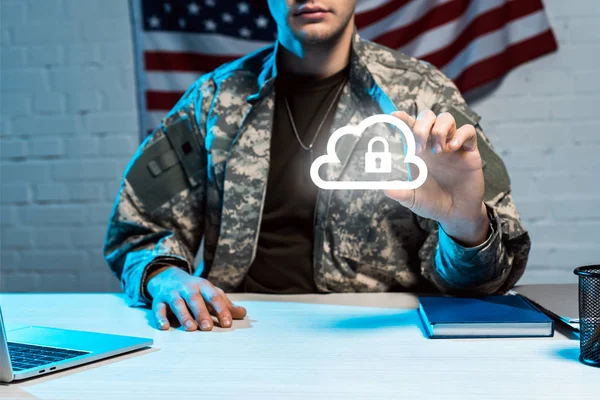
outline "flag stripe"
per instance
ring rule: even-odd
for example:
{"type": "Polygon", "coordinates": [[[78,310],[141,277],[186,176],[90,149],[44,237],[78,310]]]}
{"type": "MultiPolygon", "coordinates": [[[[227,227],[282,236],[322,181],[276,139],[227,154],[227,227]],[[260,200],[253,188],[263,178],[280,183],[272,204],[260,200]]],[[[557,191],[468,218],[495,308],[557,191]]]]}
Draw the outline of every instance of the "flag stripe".
{"type": "Polygon", "coordinates": [[[210,71],[215,69],[224,63],[232,61],[240,57],[239,55],[215,55],[198,53],[182,52],[158,51],[144,52],[144,63],[147,71],[181,71],[185,72],[196,71],[210,71]]]}
{"type": "Polygon", "coordinates": [[[161,121],[166,115],[170,108],[166,110],[151,110],[146,113],[144,120],[145,127],[146,132],[159,126],[161,121]]]}
{"type": "Polygon", "coordinates": [[[550,29],[545,32],[530,39],[520,42],[509,47],[503,52],[498,54],[494,57],[490,57],[463,70],[461,74],[455,79],[455,83],[467,91],[481,85],[492,81],[506,74],[510,69],[539,57],[543,55],[557,50],[557,45],[552,31],[550,29]]]}
{"type": "Polygon", "coordinates": [[[171,91],[184,92],[203,74],[199,71],[193,72],[186,72],[170,73],[166,71],[150,71],[146,73],[145,80],[145,85],[146,89],[161,92],[166,92],[171,91]]]}
{"type": "Polygon", "coordinates": [[[163,110],[167,111],[181,98],[184,92],[163,91],[152,91],[148,90],[150,91],[146,91],[146,100],[147,108],[151,110],[163,110]]]}
{"type": "MultiPolygon", "coordinates": [[[[447,64],[455,55],[464,49],[467,45],[478,37],[496,30],[504,32],[503,28],[510,22],[534,13],[541,11],[533,2],[529,2],[522,5],[516,5],[513,3],[506,3],[502,6],[480,15],[471,22],[456,38],[452,43],[443,43],[443,47],[438,51],[425,54],[418,51],[412,51],[417,57],[422,58],[431,63],[441,68],[447,64]]],[[[541,13],[539,18],[534,21],[526,21],[539,32],[547,31],[547,24],[544,23],[545,15],[541,13]]],[[[435,39],[430,37],[429,44],[435,39]]],[[[403,49],[403,51],[411,51],[408,49],[403,49]]],[[[446,34],[445,37],[451,37],[446,34]]]]}
{"type": "Polygon", "coordinates": [[[398,29],[388,31],[374,38],[375,41],[391,48],[400,48],[417,37],[422,33],[450,22],[461,16],[468,9],[469,1],[451,1],[440,5],[430,10],[415,21],[398,29]]]}
{"type": "Polygon", "coordinates": [[[358,0],[356,7],[355,12],[357,15],[382,6],[389,2],[391,0],[360,0],[359,2],[358,0]]]}
{"type": "Polygon", "coordinates": [[[416,20],[418,20],[429,13],[431,10],[443,5],[457,1],[455,0],[431,0],[431,7],[424,7],[418,2],[412,1],[389,15],[381,17],[379,21],[368,26],[363,27],[359,29],[361,36],[370,40],[377,41],[377,38],[386,32],[398,29],[410,25],[416,20]]]}
{"type": "Polygon", "coordinates": [[[456,78],[464,69],[468,68],[471,64],[482,61],[501,52],[507,47],[532,38],[540,34],[538,27],[540,24],[544,24],[544,31],[548,29],[543,13],[540,12],[527,16],[514,21],[507,25],[509,35],[507,35],[507,30],[497,30],[482,36],[472,42],[449,62],[442,70],[450,79],[456,78]]]}
{"type": "Polygon", "coordinates": [[[236,55],[240,56],[259,49],[273,43],[264,41],[242,39],[215,33],[185,33],[185,35],[173,32],[152,31],[144,33],[144,51],[196,52],[205,54],[222,55],[236,55]]]}
{"type": "MultiPolygon", "coordinates": [[[[454,39],[470,25],[471,23],[482,15],[505,4],[505,0],[487,0],[484,2],[476,1],[471,3],[469,7],[461,14],[457,17],[446,23],[439,23],[435,26],[421,31],[409,41],[405,41],[399,47],[401,51],[414,57],[419,58],[423,56],[439,50],[452,43],[454,39]]],[[[432,15],[432,18],[442,20],[444,15],[432,15]]],[[[416,31],[420,26],[414,26],[411,30],[416,31]]],[[[435,25],[430,23],[431,26],[435,25]]]]}
{"type": "Polygon", "coordinates": [[[370,10],[355,14],[355,24],[358,29],[360,29],[379,21],[384,17],[389,15],[393,13],[397,10],[403,7],[411,1],[409,0],[390,0],[377,7],[370,10]]]}

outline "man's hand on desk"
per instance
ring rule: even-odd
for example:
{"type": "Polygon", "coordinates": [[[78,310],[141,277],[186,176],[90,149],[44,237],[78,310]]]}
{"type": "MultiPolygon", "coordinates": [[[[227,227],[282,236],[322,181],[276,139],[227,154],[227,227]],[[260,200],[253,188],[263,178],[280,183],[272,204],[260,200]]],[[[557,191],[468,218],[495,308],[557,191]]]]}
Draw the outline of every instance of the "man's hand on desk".
{"type": "Polygon", "coordinates": [[[164,267],[156,272],[148,281],[147,289],[152,298],[152,309],[158,327],[162,330],[169,329],[170,325],[167,314],[169,308],[187,332],[199,329],[205,331],[212,330],[213,326],[212,314],[217,316],[220,326],[224,328],[232,327],[232,319],[243,319],[246,315],[246,310],[242,307],[234,305],[223,291],[205,279],[191,275],[177,267],[164,267]]]}

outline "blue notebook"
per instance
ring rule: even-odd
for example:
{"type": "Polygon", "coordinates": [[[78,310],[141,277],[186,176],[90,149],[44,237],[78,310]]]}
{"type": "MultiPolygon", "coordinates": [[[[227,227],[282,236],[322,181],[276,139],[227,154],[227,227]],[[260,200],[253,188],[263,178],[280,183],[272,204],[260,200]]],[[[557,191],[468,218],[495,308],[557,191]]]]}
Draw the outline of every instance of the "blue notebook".
{"type": "Polygon", "coordinates": [[[482,338],[505,337],[549,337],[554,335],[554,322],[520,295],[496,295],[477,298],[447,297],[437,296],[419,296],[419,314],[428,336],[432,338],[482,338]]]}

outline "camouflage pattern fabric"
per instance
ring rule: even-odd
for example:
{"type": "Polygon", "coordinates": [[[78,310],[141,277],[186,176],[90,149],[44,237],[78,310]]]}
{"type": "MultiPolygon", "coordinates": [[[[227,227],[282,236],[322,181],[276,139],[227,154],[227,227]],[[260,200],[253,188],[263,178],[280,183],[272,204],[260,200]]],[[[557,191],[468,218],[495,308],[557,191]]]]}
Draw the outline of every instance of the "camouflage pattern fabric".
{"type": "MultiPolygon", "coordinates": [[[[226,291],[232,291],[240,284],[253,260],[260,226],[270,159],[270,144],[274,104],[274,82],[277,76],[276,59],[279,43],[270,46],[204,75],[189,89],[157,128],[140,146],[125,173],[108,226],[104,251],[109,266],[119,279],[131,305],[145,305],[149,300],[143,289],[146,275],[151,268],[168,263],[205,278],[226,291]],[[186,127],[189,140],[186,150],[199,149],[190,162],[170,137],[175,128],[186,127]],[[196,267],[194,258],[203,241],[202,261],[196,267]]],[[[512,201],[506,169],[479,125],[480,117],[469,108],[453,83],[433,66],[363,39],[355,32],[352,46],[350,78],[343,90],[331,132],[348,124],[356,124],[370,115],[404,110],[413,117],[426,108],[438,113],[450,110],[476,126],[486,182],[485,201],[491,221],[491,233],[486,242],[475,248],[463,248],[446,235],[437,222],[419,217],[386,196],[383,191],[351,190],[319,191],[316,207],[313,268],[316,285],[320,292],[435,291],[458,295],[474,295],[504,292],[514,285],[524,272],[530,248],[530,240],[512,201]]],[[[342,163],[323,166],[320,174],[330,180],[351,180],[365,178],[364,159],[369,138],[375,135],[387,137],[394,157],[393,178],[407,178],[401,135],[387,128],[375,127],[361,136],[345,135],[338,143],[337,154],[342,163]]]]}

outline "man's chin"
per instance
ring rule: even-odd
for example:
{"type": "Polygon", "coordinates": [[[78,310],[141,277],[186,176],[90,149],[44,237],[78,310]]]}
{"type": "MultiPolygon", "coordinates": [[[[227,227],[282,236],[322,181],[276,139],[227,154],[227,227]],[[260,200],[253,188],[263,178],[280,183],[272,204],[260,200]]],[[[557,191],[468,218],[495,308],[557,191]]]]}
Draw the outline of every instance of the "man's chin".
{"type": "Polygon", "coordinates": [[[336,37],[335,32],[330,29],[330,28],[322,26],[316,26],[319,24],[311,24],[300,31],[298,35],[298,39],[303,43],[308,44],[316,44],[327,43],[336,37]]]}

